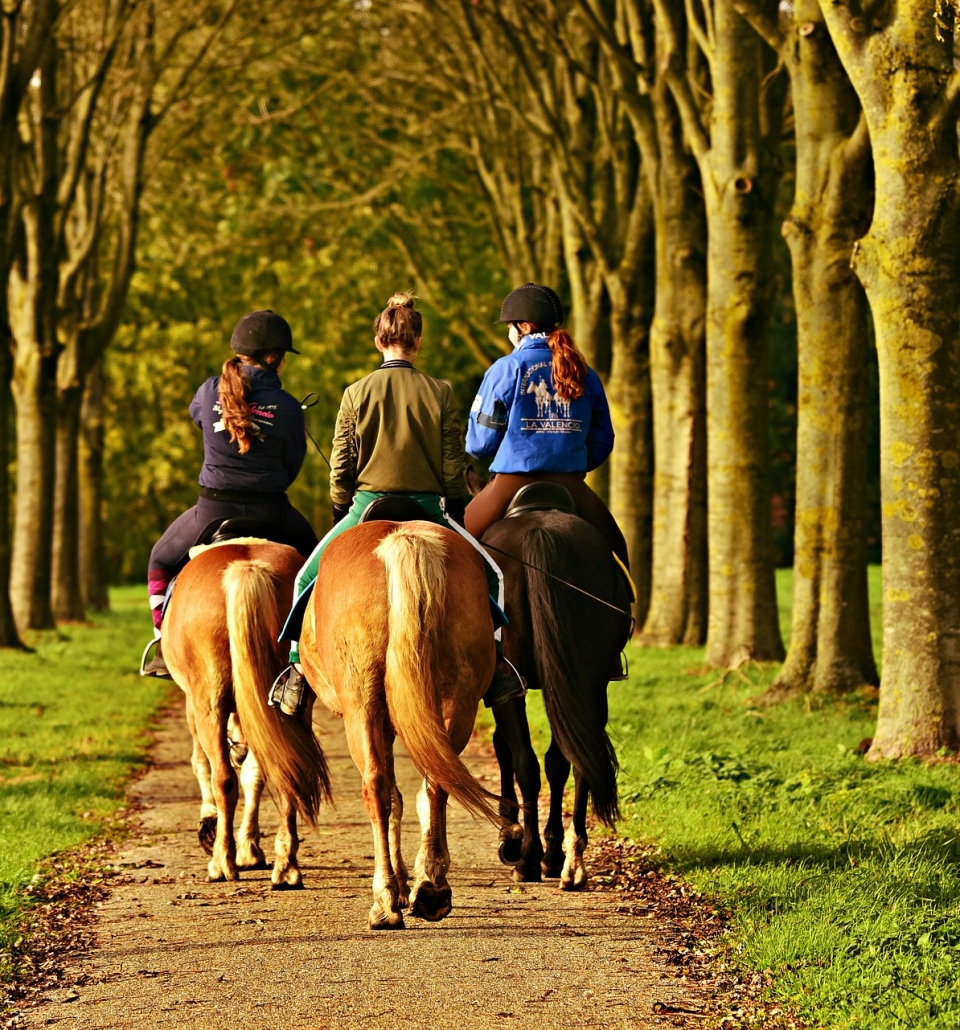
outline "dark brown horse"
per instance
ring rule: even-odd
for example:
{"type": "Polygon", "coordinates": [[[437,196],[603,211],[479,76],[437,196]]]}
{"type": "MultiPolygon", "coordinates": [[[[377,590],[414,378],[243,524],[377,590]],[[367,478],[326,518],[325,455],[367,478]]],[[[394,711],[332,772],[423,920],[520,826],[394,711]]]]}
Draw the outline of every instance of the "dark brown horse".
{"type": "Polygon", "coordinates": [[[163,650],[171,674],[186,695],[186,712],[194,743],[193,765],[202,793],[200,841],[212,855],[207,869],[210,880],[237,880],[239,868],[263,868],[257,812],[264,774],[271,785],[281,814],[272,879],[275,890],[302,887],[297,858],[296,812],[312,823],[323,796],[330,793],[325,759],[311,728],[311,707],[300,717],[292,718],[267,705],[268,690],[285,662],[277,639],[302,559],[293,548],[260,540],[238,539],[206,548],[189,562],[177,578],[163,624],[163,650]],[[238,774],[231,760],[231,745],[245,744],[251,749],[240,765],[240,782],[246,794],[245,816],[238,840],[234,836],[233,824],[238,798],[238,774]]]}
{"type": "Polygon", "coordinates": [[[619,815],[616,756],[606,731],[608,680],[632,628],[628,581],[599,531],[583,520],[564,511],[527,511],[501,520],[488,529],[481,540],[503,571],[508,625],[504,630],[504,652],[533,688],[542,689],[552,737],[545,759],[545,770],[550,789],[550,809],[542,847],[539,835],[537,803],[541,785],[539,763],[532,747],[523,698],[494,707],[496,726],[494,742],[501,769],[503,804],[500,857],[506,864],[515,864],[515,879],[532,880],[560,876],[563,889],[582,889],[587,878],[583,854],[587,842],[586,819],[588,798],[592,798],[598,820],[612,827],[619,815]],[[563,794],[572,763],[576,794],[572,821],[565,837],[562,819],[563,794]],[[514,821],[515,781],[521,790],[523,826],[514,821]]]}
{"type": "Polygon", "coordinates": [[[332,541],[322,556],[317,584],[304,620],[300,646],[303,668],[320,701],[343,718],[350,752],[362,777],[363,800],[373,828],[375,863],[371,929],[403,928],[403,908],[427,920],[440,920],[451,911],[451,891],[447,881],[446,804],[449,794],[474,813],[499,824],[495,797],[482,788],[458,757],[473,730],[479,701],[491,679],[496,661],[488,592],[480,554],[453,531],[422,521],[400,523],[379,521],[357,525],[332,541]],[[399,736],[424,780],[417,802],[421,823],[421,843],[410,887],[399,841],[403,802],[394,777],[393,742],[399,736]]]}

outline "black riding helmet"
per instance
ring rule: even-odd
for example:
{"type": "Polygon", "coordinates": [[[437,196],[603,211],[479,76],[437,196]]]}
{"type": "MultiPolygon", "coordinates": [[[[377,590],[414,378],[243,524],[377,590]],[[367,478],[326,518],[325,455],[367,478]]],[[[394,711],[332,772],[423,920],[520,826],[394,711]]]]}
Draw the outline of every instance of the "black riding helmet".
{"type": "Polygon", "coordinates": [[[562,324],[564,316],[562,305],[557,294],[549,287],[529,282],[509,293],[502,304],[499,323],[528,322],[540,328],[558,327],[562,324]]]}
{"type": "Polygon", "coordinates": [[[281,351],[299,354],[292,346],[292,335],[290,327],[284,318],[271,310],[266,309],[245,314],[237,324],[231,336],[230,346],[235,353],[246,356],[254,356],[265,351],[281,351]]]}

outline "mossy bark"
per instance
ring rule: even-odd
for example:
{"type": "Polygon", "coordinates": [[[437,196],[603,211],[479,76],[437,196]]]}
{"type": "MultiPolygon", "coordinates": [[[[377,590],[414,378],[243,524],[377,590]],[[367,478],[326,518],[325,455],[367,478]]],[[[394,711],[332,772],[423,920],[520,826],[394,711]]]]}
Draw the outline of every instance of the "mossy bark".
{"type": "Polygon", "coordinates": [[[655,307],[650,336],[650,375],[653,411],[653,449],[656,456],[653,486],[652,555],[650,606],[639,640],[648,646],[701,645],[705,639],[707,623],[706,479],[705,336],[706,278],[706,222],[698,170],[683,142],[679,117],[665,82],[658,81],[652,91],[652,106],[656,122],[658,160],[653,186],[656,235],[655,307]]]}
{"type": "Polygon", "coordinates": [[[842,692],[879,681],[871,643],[867,591],[865,519],[867,380],[865,373],[870,343],[868,305],[862,286],[850,265],[855,242],[867,230],[872,199],[872,172],[869,138],[858,100],[825,25],[817,0],[798,0],[787,23],[764,22],[761,8],[750,0],[737,0],[737,7],[779,53],[791,77],[796,143],[796,181],[793,205],[782,230],[791,253],[798,340],[798,410],[796,512],[791,643],[784,666],[767,697],[772,698],[817,690],[842,692]]]}
{"type": "Polygon", "coordinates": [[[104,390],[102,357],[87,376],[84,389],[79,442],[79,477],[80,523],[79,561],[82,598],[85,606],[96,611],[106,611],[110,607],[103,541],[103,467],[104,433],[103,398],[104,390]]]}
{"type": "Polygon", "coordinates": [[[82,386],[77,382],[58,389],[56,420],[56,465],[54,489],[54,522],[53,526],[51,602],[55,618],[59,621],[79,621],[85,617],[84,607],[80,584],[79,547],[79,511],[78,442],[80,431],[80,412],[82,400],[82,386]]]}
{"type": "Polygon", "coordinates": [[[873,312],[880,374],[884,619],[883,673],[877,729],[870,758],[934,754],[939,748],[960,746],[960,456],[960,251],[957,246],[960,163],[957,145],[957,112],[960,78],[953,61],[954,26],[939,24],[934,0],[912,0],[887,11],[874,24],[858,5],[839,7],[824,1],[822,10],[842,60],[861,101],[873,147],[876,189],[873,221],[854,254],[854,268],[864,285],[873,312]]]}

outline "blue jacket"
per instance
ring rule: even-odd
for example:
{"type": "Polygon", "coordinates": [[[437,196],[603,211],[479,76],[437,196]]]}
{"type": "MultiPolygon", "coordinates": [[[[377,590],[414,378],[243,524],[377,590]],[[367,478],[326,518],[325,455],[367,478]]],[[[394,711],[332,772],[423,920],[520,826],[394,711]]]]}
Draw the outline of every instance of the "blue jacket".
{"type": "Polygon", "coordinates": [[[199,479],[201,486],[215,489],[266,492],[284,492],[300,472],[306,453],[305,421],[302,409],[294,397],[281,388],[281,381],[275,372],[244,365],[243,372],[251,385],[248,397],[254,420],[260,431],[260,437],[254,440],[249,451],[241,456],[237,443],[231,441],[220,420],[221,409],[218,400],[219,375],[212,377],[200,386],[190,406],[191,416],[204,433],[204,460],[199,479]]]}
{"type": "Polygon", "coordinates": [[[490,467],[493,472],[515,473],[536,472],[587,472],[599,466],[611,452],[615,438],[602,382],[592,369],[588,370],[584,393],[579,399],[568,402],[556,398],[551,371],[551,355],[546,335],[537,333],[524,337],[514,352],[497,360],[487,371],[471,409],[465,450],[483,460],[496,456],[490,467]]]}

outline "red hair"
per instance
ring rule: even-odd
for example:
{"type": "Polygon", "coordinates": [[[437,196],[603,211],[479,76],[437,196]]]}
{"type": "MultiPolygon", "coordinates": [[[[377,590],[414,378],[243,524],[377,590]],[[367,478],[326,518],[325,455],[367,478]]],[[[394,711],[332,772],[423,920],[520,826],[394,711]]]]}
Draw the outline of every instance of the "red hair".
{"type": "Polygon", "coordinates": [[[567,401],[578,399],[584,395],[588,367],[584,358],[569,333],[565,329],[557,328],[551,332],[548,342],[552,355],[551,371],[555,391],[560,398],[567,401]]]}
{"type": "Polygon", "coordinates": [[[228,433],[231,442],[236,442],[242,455],[250,450],[253,441],[260,433],[253,419],[248,399],[249,382],[241,370],[242,365],[254,365],[273,371],[283,362],[284,351],[265,351],[250,357],[238,355],[224,362],[218,386],[218,399],[221,410],[221,420],[224,428],[228,433]]]}

